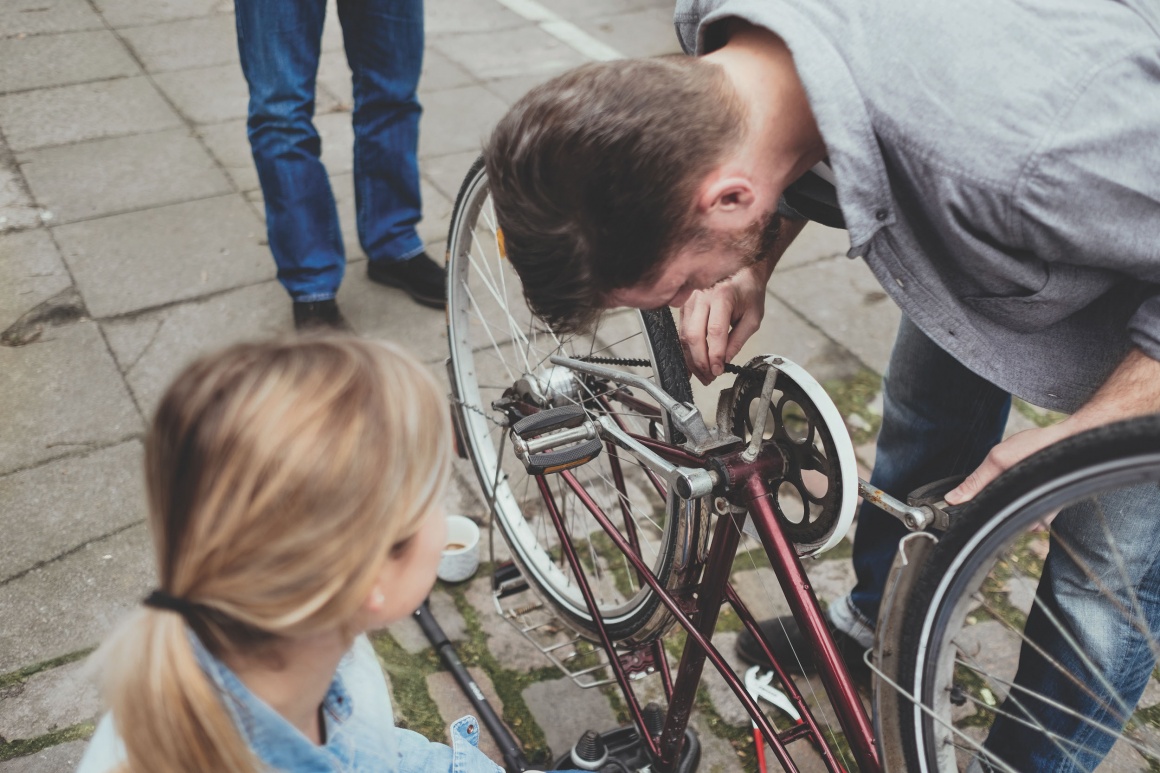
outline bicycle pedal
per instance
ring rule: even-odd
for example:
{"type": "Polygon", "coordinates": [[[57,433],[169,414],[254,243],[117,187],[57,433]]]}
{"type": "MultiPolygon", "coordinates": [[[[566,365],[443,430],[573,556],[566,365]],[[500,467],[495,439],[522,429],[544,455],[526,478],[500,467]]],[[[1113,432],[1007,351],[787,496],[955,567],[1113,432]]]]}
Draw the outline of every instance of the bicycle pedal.
{"type": "Polygon", "coordinates": [[[544,410],[525,417],[512,426],[510,435],[515,453],[529,474],[540,475],[555,473],[585,464],[598,456],[603,446],[595,423],[589,419],[585,410],[581,406],[567,405],[544,410]]]}
{"type": "Polygon", "coordinates": [[[492,580],[493,592],[498,600],[528,590],[528,585],[520,570],[514,563],[509,561],[500,565],[493,571],[492,580]]]}

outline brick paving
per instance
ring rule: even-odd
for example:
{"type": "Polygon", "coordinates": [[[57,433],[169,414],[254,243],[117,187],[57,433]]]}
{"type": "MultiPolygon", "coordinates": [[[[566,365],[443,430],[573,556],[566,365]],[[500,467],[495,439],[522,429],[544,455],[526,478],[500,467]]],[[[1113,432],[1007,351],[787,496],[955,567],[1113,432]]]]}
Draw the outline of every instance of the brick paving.
{"type": "MultiPolygon", "coordinates": [[[[100,709],[85,672],[83,658],[153,584],[140,477],[142,431],[166,383],[189,358],[227,343],[291,331],[290,307],[266,247],[262,202],[245,135],[246,89],[239,69],[230,0],[8,0],[0,6],[0,621],[0,773],[73,770],[100,709]]],[[[428,0],[420,154],[425,218],[420,229],[433,255],[441,253],[454,196],[487,131],[513,101],[538,81],[595,57],[677,53],[668,0],[428,0]]],[[[838,385],[882,373],[898,315],[862,264],[847,259],[845,233],[811,225],[786,257],[768,290],[766,326],[739,357],[776,352],[801,363],[820,380],[838,385]]],[[[496,614],[483,576],[469,584],[437,590],[432,605],[466,661],[536,760],[558,755],[588,726],[603,730],[626,719],[619,696],[575,687],[496,614]]],[[[366,282],[353,222],[350,79],[332,3],[318,80],[318,126],[343,225],[350,266],[338,300],[357,332],[405,344],[441,377],[446,342],[442,313],[418,307],[401,294],[366,282]]],[[[400,718],[435,737],[465,706],[417,630],[408,620],[374,637],[390,674],[400,718]]],[[[705,683],[709,706],[693,718],[704,740],[704,771],[753,769],[745,722],[715,675],[705,683]]],[[[738,584],[763,614],[785,610],[762,569],[739,565],[738,584]]],[[[835,598],[853,583],[848,561],[810,562],[821,598],[835,598]]],[[[485,517],[469,466],[459,464],[447,502],[449,509],[485,517]]],[[[872,463],[873,402],[841,406],[860,415],[862,462],[872,463]]],[[[802,750],[802,769],[817,769],[816,754],[802,750]]],[[[708,408],[716,396],[699,389],[698,401],[708,408]]]]}

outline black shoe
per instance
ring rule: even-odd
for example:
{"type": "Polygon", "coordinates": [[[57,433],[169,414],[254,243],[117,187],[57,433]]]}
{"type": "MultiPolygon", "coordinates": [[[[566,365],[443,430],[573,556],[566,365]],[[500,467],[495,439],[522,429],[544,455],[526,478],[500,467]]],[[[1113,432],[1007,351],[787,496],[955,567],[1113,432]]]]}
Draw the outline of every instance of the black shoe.
{"type": "MultiPolygon", "coordinates": [[[[758,625],[773,654],[786,671],[792,675],[801,675],[804,669],[806,673],[814,673],[816,669],[810,646],[806,642],[795,619],[791,615],[758,622],[758,625]]],[[[854,682],[859,685],[868,687],[870,683],[870,671],[862,657],[866,650],[854,638],[830,625],[835,644],[854,682]]],[[[736,648],[738,655],[746,661],[764,668],[771,668],[770,663],[753,635],[747,630],[743,630],[737,639],[736,648]]]]}
{"type": "Polygon", "coordinates": [[[417,303],[434,308],[444,308],[446,304],[446,276],[444,268],[429,257],[425,251],[412,258],[404,261],[379,260],[367,261],[367,275],[373,281],[387,286],[399,288],[407,292],[417,303]]]}
{"type": "Polygon", "coordinates": [[[307,302],[293,302],[293,312],[295,328],[300,332],[333,330],[343,332],[350,332],[351,328],[342,315],[334,299],[321,301],[307,302]]]}

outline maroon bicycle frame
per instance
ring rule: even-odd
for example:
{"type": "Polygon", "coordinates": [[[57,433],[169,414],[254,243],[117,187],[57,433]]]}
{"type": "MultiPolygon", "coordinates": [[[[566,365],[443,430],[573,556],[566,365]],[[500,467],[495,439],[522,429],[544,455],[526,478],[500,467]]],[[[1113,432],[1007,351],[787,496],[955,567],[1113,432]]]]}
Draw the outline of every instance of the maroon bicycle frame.
{"type": "MultiPolygon", "coordinates": [[[[678,762],[686,728],[706,658],[714,666],[748,712],[776,758],[787,771],[798,771],[787,751],[787,744],[804,738],[813,742],[830,771],[845,771],[824,740],[822,732],[802,696],[761,635],[757,622],[728,582],[739,540],[741,524],[732,516],[719,514],[699,583],[676,598],[660,584],[640,556],[637,537],[628,514],[624,513],[628,537],[622,534],[569,470],[558,473],[634,568],[639,579],[648,585],[688,634],[675,677],[670,676],[667,660],[659,639],[642,647],[661,673],[668,706],[663,728],[658,738],[642,734],[658,772],[668,773],[678,762]],[[802,720],[788,730],[777,731],[711,641],[722,603],[728,603],[765,652],[802,720]]],[[[872,727],[857,691],[838,652],[796,550],[781,528],[766,481],[779,476],[783,462],[779,452],[763,452],[752,463],[743,463],[736,454],[730,460],[731,477],[736,481],[730,494],[732,501],[748,510],[790,608],[814,654],[817,670],[859,769],[867,773],[881,770],[872,727]]],[[[536,480],[567,560],[596,627],[615,678],[623,692],[636,728],[646,728],[642,710],[631,686],[627,670],[602,621],[584,569],[569,538],[564,521],[547,482],[539,475],[536,480]]],[[[704,467],[705,460],[651,438],[633,435],[635,439],[676,463],[704,467]]],[[[608,450],[617,482],[621,481],[618,451],[609,443],[608,450]]],[[[653,482],[661,489],[660,480],[653,474],[653,482]]]]}

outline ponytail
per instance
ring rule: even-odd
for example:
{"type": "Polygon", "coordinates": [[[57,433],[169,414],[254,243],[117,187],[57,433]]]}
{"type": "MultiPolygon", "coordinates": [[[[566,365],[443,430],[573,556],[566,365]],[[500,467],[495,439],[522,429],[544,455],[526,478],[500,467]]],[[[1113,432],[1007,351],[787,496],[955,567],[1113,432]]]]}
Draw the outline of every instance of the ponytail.
{"type": "Polygon", "coordinates": [[[176,613],[144,608],[133,614],[96,653],[103,673],[105,696],[125,748],[126,762],[117,773],[201,773],[208,771],[227,773],[259,773],[259,764],[233,722],[214,685],[198,663],[183,618],[176,613]]]}

